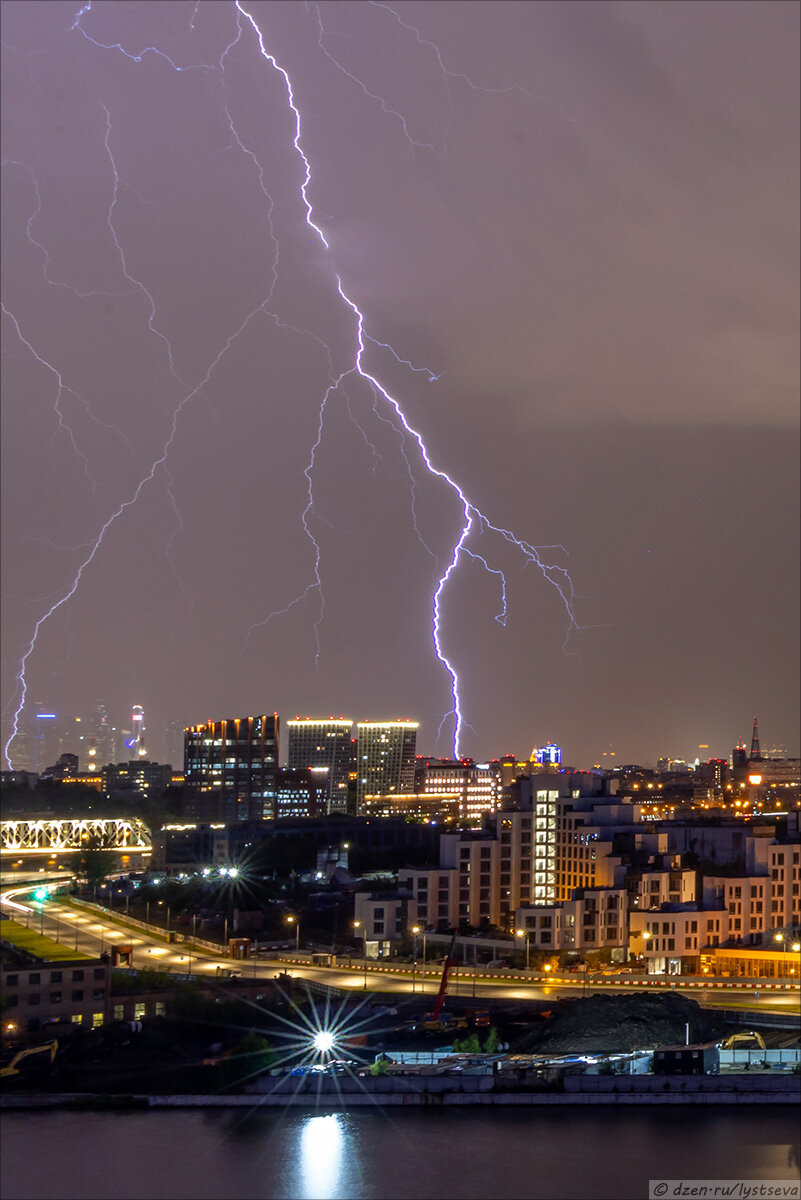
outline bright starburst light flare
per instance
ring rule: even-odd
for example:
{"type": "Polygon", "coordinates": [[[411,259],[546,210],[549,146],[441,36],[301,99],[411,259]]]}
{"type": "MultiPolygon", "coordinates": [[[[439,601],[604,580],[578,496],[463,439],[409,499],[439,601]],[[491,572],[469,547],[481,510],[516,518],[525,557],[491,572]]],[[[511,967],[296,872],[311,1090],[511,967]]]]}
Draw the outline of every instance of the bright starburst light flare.
{"type": "Polygon", "coordinates": [[[264,1076],[265,1067],[258,1051],[226,1056],[227,1061],[238,1066],[237,1085],[241,1087],[261,1076],[274,1080],[267,1092],[254,1093],[254,1108],[277,1090],[285,1094],[288,1107],[304,1086],[304,1080],[310,1077],[317,1080],[319,1093],[323,1075],[332,1078],[340,1103],[347,1104],[346,1094],[341,1091],[340,1079],[346,1075],[380,1108],[379,1098],[365,1088],[358,1072],[371,1064],[370,1052],[356,1042],[365,1032],[380,1034],[387,1031],[376,1020],[376,1015],[368,1010],[366,996],[355,1003],[349,997],[333,1003],[328,992],[320,1004],[302,979],[294,979],[291,984],[306,991],[300,1003],[293,997],[291,985],[287,990],[278,982],[277,989],[279,996],[292,1015],[288,1016],[242,996],[239,1000],[260,1015],[259,1029],[271,1043],[278,1042],[281,1046],[273,1048],[271,1067],[279,1072],[275,1077],[264,1076]],[[283,1092],[287,1076],[294,1081],[291,1092],[283,1092]]]}
{"type": "MultiPolygon", "coordinates": [[[[367,363],[372,354],[389,351],[398,367],[426,373],[431,383],[440,377],[432,370],[412,363],[369,332],[366,314],[345,284],[346,266],[334,270],[336,301],[347,310],[352,326],[352,342],[345,368],[335,373],[331,348],[313,332],[286,325],[267,307],[275,292],[279,263],[278,246],[272,225],[273,200],[265,184],[265,167],[237,129],[224,99],[221,105],[233,144],[256,170],[257,184],[264,198],[274,257],[267,295],[222,342],[201,379],[191,386],[176,371],[172,344],[158,326],[156,301],[144,283],[131,273],[113,220],[122,182],[113,150],[113,124],[111,110],[103,104],[103,143],[114,184],[106,220],[124,281],[146,301],[146,327],[162,347],[172,381],[181,388],[162,448],[127,496],[99,525],[70,584],[35,622],[17,669],[12,728],[3,752],[10,768],[10,746],[17,733],[28,690],[27,671],[42,627],[72,599],[114,525],[134,505],[158,473],[164,480],[178,523],[182,527],[167,465],[184,408],[199,395],[236,341],[259,315],[296,335],[313,339],[328,354],[329,382],[320,403],[316,435],[306,469],[307,503],[300,520],[313,549],[312,578],[306,587],[288,603],[252,626],[250,631],[287,612],[315,593],[319,607],[313,630],[319,659],[319,630],[325,611],[320,545],[311,526],[311,518],[326,519],[315,511],[314,474],[329,403],[340,392],[348,409],[346,382],[359,378],[372,392],[375,415],[395,429],[411,483],[411,517],[420,542],[431,553],[419,530],[415,505],[415,478],[405,445],[409,444],[419,465],[455,499],[461,516],[432,591],[430,627],[434,653],[445,671],[450,691],[450,706],[443,714],[437,737],[452,718],[452,756],[461,757],[465,712],[454,650],[446,649],[443,603],[446,591],[467,559],[498,579],[502,605],[494,620],[507,625],[507,582],[503,571],[475,548],[476,539],[486,537],[515,548],[526,565],[534,565],[560,596],[568,621],[563,647],[578,626],[573,609],[574,589],[566,568],[542,558],[543,551],[565,548],[537,546],[491,520],[476,505],[465,486],[434,462],[422,432],[411,422],[401,402],[367,363]]],[[[153,57],[175,72],[190,75],[200,71],[217,78],[224,94],[228,55],[241,42],[240,53],[250,41],[263,62],[280,79],[294,130],[291,143],[299,164],[298,200],[306,225],[327,256],[333,250],[312,202],[313,168],[302,138],[302,101],[297,97],[290,74],[268,47],[265,31],[245,2],[232,0],[235,28],[216,63],[180,63],[154,45],[133,51],[118,41],[99,41],[86,27],[94,14],[91,0],[75,12],[71,30],[101,50],[119,53],[135,65],[153,57]]],[[[433,53],[447,85],[457,82],[477,92],[531,94],[517,84],[502,88],[483,87],[464,74],[445,67],[439,49],[387,4],[372,2],[370,8],[387,13],[393,27],[413,34],[423,53],[433,53]]],[[[326,57],[402,128],[410,147],[430,147],[411,136],[406,119],[336,60],[327,44],[321,9],[315,5],[317,45],[326,57]]],[[[90,480],[88,465],[59,409],[60,397],[71,389],[59,371],[37,354],[12,313],[8,314],[22,343],[57,380],[56,411],[90,480]]],[[[36,244],[29,229],[41,206],[34,177],[37,210],[28,222],[27,237],[36,244]]],[[[371,444],[362,427],[353,421],[365,441],[371,444]]],[[[194,29],[198,5],[189,26],[194,29]]]]}

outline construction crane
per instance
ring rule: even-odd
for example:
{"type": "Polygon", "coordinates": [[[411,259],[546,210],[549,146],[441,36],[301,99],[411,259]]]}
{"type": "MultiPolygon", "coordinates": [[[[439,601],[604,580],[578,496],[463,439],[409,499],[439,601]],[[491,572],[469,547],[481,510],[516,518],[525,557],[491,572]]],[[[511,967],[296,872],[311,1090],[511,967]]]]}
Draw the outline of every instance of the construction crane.
{"type": "Polygon", "coordinates": [[[21,1072],[19,1064],[29,1057],[48,1052],[50,1057],[50,1064],[54,1062],[58,1048],[58,1040],[53,1041],[37,1046],[27,1048],[19,1051],[8,1064],[0,1068],[0,1077],[18,1076],[21,1072]]]}
{"type": "Polygon", "coordinates": [[[454,931],[448,953],[445,960],[439,989],[431,1015],[424,1018],[419,1024],[419,1028],[425,1032],[437,1033],[454,1031],[467,1028],[467,1022],[465,1018],[460,1016],[447,1016],[442,1013],[442,1008],[447,991],[449,979],[455,963],[455,952],[456,932],[454,931]]]}

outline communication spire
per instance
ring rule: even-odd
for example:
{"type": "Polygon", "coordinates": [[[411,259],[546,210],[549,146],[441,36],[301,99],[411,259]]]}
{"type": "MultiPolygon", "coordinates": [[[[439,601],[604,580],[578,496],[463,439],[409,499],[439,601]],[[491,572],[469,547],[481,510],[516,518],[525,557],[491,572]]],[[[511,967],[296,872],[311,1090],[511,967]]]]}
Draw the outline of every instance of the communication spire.
{"type": "Polygon", "coordinates": [[[760,747],[760,742],[757,717],[754,717],[752,737],[749,758],[751,760],[761,760],[762,758],[760,747]]]}

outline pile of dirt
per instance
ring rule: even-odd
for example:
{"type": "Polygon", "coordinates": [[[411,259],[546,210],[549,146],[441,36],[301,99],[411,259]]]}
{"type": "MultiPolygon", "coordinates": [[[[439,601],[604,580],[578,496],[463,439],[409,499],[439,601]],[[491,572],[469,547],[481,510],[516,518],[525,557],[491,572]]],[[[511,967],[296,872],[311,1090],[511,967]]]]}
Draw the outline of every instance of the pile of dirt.
{"type": "Polygon", "coordinates": [[[548,1020],[538,1024],[520,1039],[512,1050],[517,1053],[569,1053],[622,1052],[685,1043],[687,1023],[690,1043],[706,1042],[718,1038],[725,1029],[723,1022],[692,999],[671,992],[618,995],[597,994],[567,1001],[558,1008],[548,1020]]]}

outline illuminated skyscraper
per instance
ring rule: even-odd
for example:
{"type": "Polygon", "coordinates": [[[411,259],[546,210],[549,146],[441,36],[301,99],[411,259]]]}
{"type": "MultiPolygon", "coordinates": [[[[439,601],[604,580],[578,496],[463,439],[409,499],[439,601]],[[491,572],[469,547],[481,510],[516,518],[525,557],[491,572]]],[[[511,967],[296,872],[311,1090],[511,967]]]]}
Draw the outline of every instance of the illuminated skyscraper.
{"type": "Polygon", "coordinates": [[[132,735],[126,739],[126,745],[135,757],[144,759],[147,755],[145,739],[145,726],[143,709],[141,705],[133,705],[131,719],[132,725],[132,735]]]}
{"type": "Polygon", "coordinates": [[[288,769],[293,770],[310,769],[325,786],[327,812],[345,812],[346,806],[351,754],[351,732],[353,721],[345,719],[295,719],[287,722],[288,734],[288,769]]]}
{"type": "Polygon", "coordinates": [[[90,736],[94,743],[93,748],[90,744],[90,751],[94,748],[94,754],[88,753],[89,762],[85,765],[91,772],[116,761],[117,757],[117,732],[110,719],[104,703],[100,702],[96,705],[94,719],[90,731],[90,736]]]}
{"type": "Polygon", "coordinates": [[[56,713],[46,710],[41,703],[37,703],[33,724],[33,771],[41,773],[56,762],[61,752],[60,725],[59,719],[56,713]]]}
{"type": "Polygon", "coordinates": [[[274,714],[209,722],[185,729],[184,771],[188,795],[189,815],[196,821],[226,822],[272,818],[276,815],[275,797],[279,736],[279,716],[274,714]]]}
{"type": "Polygon", "coordinates": [[[420,723],[405,721],[361,722],[357,724],[357,805],[360,809],[364,795],[385,795],[393,792],[412,793],[414,785],[416,734],[420,723]]]}

